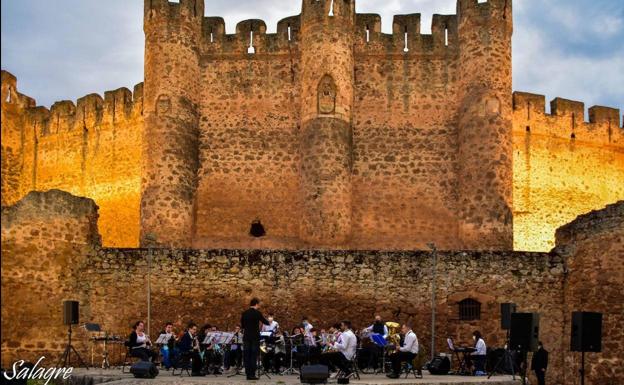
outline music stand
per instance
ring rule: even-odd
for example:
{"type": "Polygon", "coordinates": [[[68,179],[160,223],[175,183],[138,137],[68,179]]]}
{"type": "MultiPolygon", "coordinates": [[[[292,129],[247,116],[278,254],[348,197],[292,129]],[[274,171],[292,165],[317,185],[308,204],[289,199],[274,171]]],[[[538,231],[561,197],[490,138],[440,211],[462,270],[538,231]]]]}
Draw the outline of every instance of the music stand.
{"type": "Polygon", "coordinates": [[[294,342],[294,338],[300,337],[298,336],[300,335],[295,335],[293,336],[285,336],[286,339],[290,340],[290,367],[282,371],[281,375],[290,375],[294,374],[296,375],[300,375],[300,372],[293,367],[293,358],[294,354],[293,350],[294,342]]]}
{"type": "Polygon", "coordinates": [[[381,368],[376,370],[375,374],[381,373],[385,373],[386,371],[386,347],[388,344],[386,340],[383,335],[378,334],[374,333],[369,336],[371,340],[377,347],[381,348],[382,356],[382,364],[381,368]]]}

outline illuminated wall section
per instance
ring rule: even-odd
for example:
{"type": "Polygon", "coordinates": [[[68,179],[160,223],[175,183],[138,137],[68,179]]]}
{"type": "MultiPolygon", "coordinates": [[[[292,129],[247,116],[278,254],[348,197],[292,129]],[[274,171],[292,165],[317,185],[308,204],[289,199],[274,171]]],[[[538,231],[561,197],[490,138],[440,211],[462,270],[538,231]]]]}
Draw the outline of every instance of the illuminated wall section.
{"type": "Polygon", "coordinates": [[[589,109],[589,124],[584,121],[584,103],[557,98],[551,102],[551,114],[545,114],[545,96],[516,92],[514,98],[514,249],[529,251],[546,251],[554,247],[554,235],[557,228],[573,220],[579,215],[615,202],[624,199],[624,131],[620,126],[619,110],[597,106],[589,109]]]}

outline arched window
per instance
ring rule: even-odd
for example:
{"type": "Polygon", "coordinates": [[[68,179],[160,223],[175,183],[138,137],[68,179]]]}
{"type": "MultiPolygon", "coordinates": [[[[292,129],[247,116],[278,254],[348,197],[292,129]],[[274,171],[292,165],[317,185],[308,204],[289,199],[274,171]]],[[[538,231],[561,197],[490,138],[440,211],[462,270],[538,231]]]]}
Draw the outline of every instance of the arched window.
{"type": "Polygon", "coordinates": [[[479,320],[481,317],[481,303],[471,298],[467,298],[459,302],[459,319],[463,321],[479,320]]]}

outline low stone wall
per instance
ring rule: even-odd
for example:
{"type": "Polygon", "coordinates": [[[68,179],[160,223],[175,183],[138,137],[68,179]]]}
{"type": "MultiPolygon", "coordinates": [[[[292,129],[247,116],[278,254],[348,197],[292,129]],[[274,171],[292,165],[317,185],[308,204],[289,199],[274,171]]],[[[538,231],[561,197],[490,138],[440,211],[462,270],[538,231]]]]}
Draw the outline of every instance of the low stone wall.
{"type": "MultiPolygon", "coordinates": [[[[380,314],[387,320],[412,322],[423,347],[431,349],[431,303],[433,253],[425,251],[388,252],[366,251],[333,251],[122,249],[100,248],[94,223],[98,211],[91,201],[56,193],[29,196],[17,205],[2,211],[2,360],[4,366],[16,358],[33,358],[43,354],[57,356],[63,347],[66,329],[62,325],[61,300],[71,298],[81,301],[81,322],[97,322],[110,332],[126,336],[133,321],[147,318],[146,293],[149,276],[152,296],[152,333],[153,339],[166,321],[173,321],[180,331],[188,321],[215,324],[225,330],[233,328],[251,297],[261,297],[265,311],[273,311],[282,326],[289,329],[306,314],[315,326],[326,327],[345,318],[350,319],[357,328],[367,326],[375,314],[380,314]]],[[[570,368],[575,362],[569,351],[569,313],[582,305],[599,304],[594,308],[605,313],[605,331],[609,339],[590,376],[606,380],[622,374],[610,368],[623,341],[621,307],[611,305],[622,297],[621,244],[621,224],[601,227],[603,232],[591,232],[578,224],[569,233],[584,232],[587,236],[561,236],[560,246],[551,253],[470,251],[438,252],[436,268],[436,351],[446,351],[445,338],[451,334],[462,344],[471,344],[471,331],[477,329],[483,332],[489,347],[503,347],[506,333],[500,328],[500,303],[515,302],[520,311],[541,313],[540,337],[551,354],[549,377],[554,383],[575,383],[570,368]],[[481,320],[460,321],[457,302],[472,297],[481,303],[481,320]],[[592,255],[599,251],[606,254],[596,273],[592,255]],[[613,285],[613,289],[596,286],[594,282],[613,285]],[[620,261],[620,265],[612,270],[612,263],[620,261]]],[[[89,348],[84,331],[76,334],[78,348],[86,353],[89,348]]]]}

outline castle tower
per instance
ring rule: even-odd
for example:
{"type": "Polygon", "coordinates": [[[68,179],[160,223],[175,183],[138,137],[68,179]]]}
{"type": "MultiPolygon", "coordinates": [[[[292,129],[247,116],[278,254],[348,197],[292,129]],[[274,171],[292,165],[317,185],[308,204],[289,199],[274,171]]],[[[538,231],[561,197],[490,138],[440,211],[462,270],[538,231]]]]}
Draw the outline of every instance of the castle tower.
{"type": "Polygon", "coordinates": [[[300,183],[303,211],[300,229],[300,238],[314,246],[336,246],[345,242],[351,234],[351,180],[352,158],[352,120],[354,72],[353,34],[355,18],[355,0],[303,0],[302,10],[301,45],[301,172],[300,183]]]}
{"type": "Polygon", "coordinates": [[[476,249],[500,249],[511,250],[513,246],[512,203],[512,89],[511,52],[512,20],[512,0],[489,0],[483,4],[473,0],[458,0],[458,5],[460,64],[459,81],[459,194],[459,234],[465,248],[476,249]]]}
{"type": "Polygon", "coordinates": [[[145,54],[144,118],[141,214],[141,244],[146,245],[148,240],[163,246],[191,247],[194,219],[194,204],[198,163],[198,129],[199,121],[198,100],[200,92],[199,48],[204,7],[203,0],[182,0],[178,3],[170,3],[166,0],[145,0],[144,29],[146,39],[145,54]]]}

